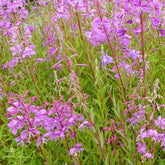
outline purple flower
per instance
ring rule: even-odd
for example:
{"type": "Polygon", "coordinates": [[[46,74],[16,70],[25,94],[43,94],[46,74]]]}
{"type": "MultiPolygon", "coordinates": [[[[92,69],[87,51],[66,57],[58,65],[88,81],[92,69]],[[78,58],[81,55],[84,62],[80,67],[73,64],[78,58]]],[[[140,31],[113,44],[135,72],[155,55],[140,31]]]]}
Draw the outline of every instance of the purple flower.
{"type": "MultiPolygon", "coordinates": [[[[20,129],[24,128],[23,127],[23,125],[21,121],[19,121],[20,119],[19,120],[17,116],[17,119],[13,119],[9,122],[8,126],[12,131],[12,132],[15,136],[17,134],[17,130],[20,129]]],[[[22,118],[21,117],[21,119],[22,119],[22,118]]]]}
{"type": "Polygon", "coordinates": [[[138,27],[134,29],[134,33],[137,35],[139,35],[140,32],[141,34],[141,29],[142,28],[138,27]]]}
{"type": "Polygon", "coordinates": [[[47,1],[42,3],[45,5],[46,6],[50,3],[47,1]]]}
{"type": "Polygon", "coordinates": [[[139,143],[136,143],[138,147],[137,148],[138,152],[144,154],[146,153],[146,144],[144,143],[142,144],[138,142],[139,143]]]}
{"type": "Polygon", "coordinates": [[[23,7],[20,11],[20,15],[22,20],[25,21],[27,19],[28,15],[28,10],[25,10],[23,7]]]}
{"type": "Polygon", "coordinates": [[[128,52],[130,58],[133,60],[136,60],[134,59],[138,58],[138,56],[136,52],[131,50],[128,52]]]}
{"type": "Polygon", "coordinates": [[[159,126],[160,128],[164,130],[165,128],[165,119],[160,116],[159,116],[157,120],[155,120],[155,125],[159,126]]]}
{"type": "Polygon", "coordinates": [[[147,152],[148,153],[145,153],[146,158],[148,159],[149,158],[153,159],[154,158],[152,154],[147,152]]]}
{"type": "Polygon", "coordinates": [[[26,47],[22,56],[24,58],[28,56],[30,57],[36,54],[37,53],[33,50],[35,47],[35,45],[31,45],[28,47],[26,47]]]}
{"type": "Polygon", "coordinates": [[[157,27],[159,26],[160,22],[160,18],[153,18],[152,21],[153,25],[157,27]]]}
{"type": "Polygon", "coordinates": [[[9,67],[11,67],[11,68],[15,66],[16,65],[17,65],[19,58],[20,57],[15,57],[11,60],[13,61],[8,62],[9,67]]]}
{"type": "Polygon", "coordinates": [[[44,59],[40,58],[36,58],[36,62],[37,61],[40,63],[44,61],[44,59]]]}
{"type": "Polygon", "coordinates": [[[124,36],[126,32],[127,31],[123,28],[118,30],[117,31],[117,36],[120,37],[124,36]]]}
{"type": "Polygon", "coordinates": [[[35,6],[32,8],[35,10],[37,10],[37,7],[35,6]]]}
{"type": "Polygon", "coordinates": [[[165,30],[159,30],[161,35],[161,36],[165,37],[165,30]]]}
{"type": "Polygon", "coordinates": [[[44,133],[44,137],[49,137],[50,140],[54,140],[56,138],[64,138],[65,137],[65,133],[62,131],[51,131],[47,132],[45,135],[44,133]]]}
{"type": "Polygon", "coordinates": [[[77,153],[81,151],[84,151],[84,149],[80,147],[83,145],[81,143],[77,143],[74,147],[70,149],[69,154],[70,155],[76,154],[74,155],[77,156],[77,153]]]}
{"type": "Polygon", "coordinates": [[[47,139],[45,137],[41,136],[39,136],[37,140],[37,146],[40,146],[41,143],[46,144],[47,143],[47,139]]]}
{"type": "Polygon", "coordinates": [[[134,59],[138,58],[140,59],[141,56],[140,56],[138,51],[134,50],[128,49],[124,47],[123,49],[128,56],[125,56],[131,58],[132,60],[136,60],[134,59]]]}
{"type": "Polygon", "coordinates": [[[126,38],[124,38],[123,41],[123,45],[126,47],[130,45],[130,40],[126,38]]]}
{"type": "Polygon", "coordinates": [[[16,102],[13,103],[12,106],[7,108],[7,111],[10,112],[6,114],[7,116],[12,115],[14,115],[18,113],[20,111],[18,109],[22,107],[18,104],[20,103],[16,101],[16,102]]]}
{"type": "Polygon", "coordinates": [[[128,118],[127,121],[128,122],[132,123],[131,124],[131,125],[136,124],[134,125],[138,125],[139,122],[140,124],[140,122],[145,120],[145,114],[146,112],[142,110],[134,113],[132,118],[128,118]]]}
{"type": "Polygon", "coordinates": [[[110,63],[113,63],[113,58],[112,57],[105,54],[104,54],[102,58],[102,65],[106,65],[110,63]]]}
{"type": "Polygon", "coordinates": [[[40,132],[36,129],[34,128],[30,128],[26,130],[24,130],[23,133],[22,131],[20,136],[22,140],[27,139],[30,141],[31,136],[32,137],[35,137],[35,134],[38,134],[39,136],[40,132]]]}
{"type": "Polygon", "coordinates": [[[88,30],[88,31],[85,32],[85,35],[88,42],[92,42],[92,32],[88,30]]]}
{"type": "Polygon", "coordinates": [[[15,56],[16,55],[20,55],[22,50],[22,44],[18,44],[20,45],[16,45],[15,47],[11,47],[10,50],[11,52],[12,50],[12,55],[15,56]]]}
{"type": "Polygon", "coordinates": [[[102,43],[103,42],[107,42],[107,37],[109,37],[110,33],[110,32],[112,29],[111,25],[110,27],[110,23],[108,19],[109,18],[104,17],[102,20],[99,18],[95,18],[92,23],[91,26],[92,24],[92,29],[87,31],[85,34],[86,37],[88,41],[93,43],[94,46],[96,46],[102,43]]]}
{"type": "Polygon", "coordinates": [[[2,65],[3,69],[7,69],[8,67],[8,66],[4,64],[0,64],[1,67],[2,65]]]}
{"type": "Polygon", "coordinates": [[[130,18],[129,20],[127,20],[128,25],[129,24],[133,24],[133,22],[130,18]]]}
{"type": "Polygon", "coordinates": [[[31,33],[33,33],[34,30],[34,26],[33,25],[29,25],[28,27],[31,33]]]}
{"type": "Polygon", "coordinates": [[[92,128],[89,123],[89,122],[85,120],[86,121],[82,121],[84,122],[80,124],[79,129],[81,131],[83,127],[84,129],[85,125],[87,127],[91,129],[92,129],[92,128]]]}

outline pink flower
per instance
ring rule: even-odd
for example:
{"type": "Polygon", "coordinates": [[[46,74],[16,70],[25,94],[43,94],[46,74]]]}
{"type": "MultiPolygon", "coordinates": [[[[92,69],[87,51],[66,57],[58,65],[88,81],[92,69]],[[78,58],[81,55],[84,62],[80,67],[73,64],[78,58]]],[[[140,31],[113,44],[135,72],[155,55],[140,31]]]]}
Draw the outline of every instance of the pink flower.
{"type": "Polygon", "coordinates": [[[153,159],[154,158],[152,154],[147,152],[148,153],[145,153],[146,158],[148,159],[149,158],[153,159]]]}
{"type": "Polygon", "coordinates": [[[138,147],[137,148],[138,152],[144,154],[146,153],[146,144],[144,143],[142,144],[138,142],[139,143],[136,143],[138,147]]]}
{"type": "Polygon", "coordinates": [[[104,53],[102,60],[102,65],[106,65],[110,63],[113,63],[113,58],[112,57],[105,54],[104,53]]]}
{"type": "Polygon", "coordinates": [[[23,7],[20,11],[20,16],[23,21],[25,21],[27,19],[28,15],[28,10],[25,10],[23,7]]]}
{"type": "Polygon", "coordinates": [[[84,129],[85,125],[87,127],[91,129],[92,129],[92,128],[89,123],[89,122],[85,120],[86,121],[82,121],[84,122],[80,124],[79,129],[81,131],[83,127],[84,129]]]}
{"type": "Polygon", "coordinates": [[[35,47],[35,45],[31,45],[28,47],[26,47],[22,56],[24,58],[28,56],[29,57],[30,57],[36,54],[37,53],[33,50],[35,47]]]}
{"type": "Polygon", "coordinates": [[[160,129],[165,129],[165,119],[160,116],[159,116],[157,120],[155,120],[155,125],[159,126],[160,127],[162,128],[160,129]]]}
{"type": "Polygon", "coordinates": [[[17,66],[18,60],[21,58],[17,57],[15,57],[11,60],[13,61],[8,62],[8,64],[10,68],[14,67],[16,64],[17,66]]]}
{"type": "Polygon", "coordinates": [[[20,45],[16,45],[15,47],[11,47],[10,50],[12,51],[12,55],[15,56],[16,55],[20,55],[22,50],[22,44],[18,44],[20,45]]]}
{"type": "Polygon", "coordinates": [[[165,37],[165,30],[159,30],[161,35],[161,36],[165,37]]]}
{"type": "Polygon", "coordinates": [[[117,30],[117,33],[118,37],[121,37],[125,35],[126,31],[123,27],[122,29],[117,30]]]}
{"type": "Polygon", "coordinates": [[[77,153],[81,151],[84,151],[84,149],[80,147],[83,145],[81,143],[77,143],[74,147],[70,149],[69,154],[70,155],[76,154],[74,155],[77,156],[77,153]]]}
{"type": "Polygon", "coordinates": [[[44,62],[44,59],[40,58],[36,58],[36,61],[40,62],[38,63],[44,62]]]}
{"type": "Polygon", "coordinates": [[[160,18],[156,17],[158,18],[153,18],[152,21],[153,25],[157,27],[159,26],[160,22],[160,18]]]}

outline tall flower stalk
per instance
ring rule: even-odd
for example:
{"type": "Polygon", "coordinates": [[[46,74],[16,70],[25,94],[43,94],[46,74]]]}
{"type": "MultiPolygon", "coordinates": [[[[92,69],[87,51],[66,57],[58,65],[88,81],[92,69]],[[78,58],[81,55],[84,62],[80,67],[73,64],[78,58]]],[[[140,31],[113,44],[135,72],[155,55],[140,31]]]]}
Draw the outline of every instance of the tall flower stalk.
{"type": "Polygon", "coordinates": [[[105,36],[106,34],[107,41],[111,50],[112,56],[114,59],[115,64],[119,77],[121,85],[122,91],[123,91],[124,101],[127,101],[126,91],[124,85],[121,75],[119,67],[117,61],[115,53],[115,49],[113,48],[107,33],[105,26],[102,22],[103,22],[102,16],[100,8],[99,0],[97,0],[98,15],[99,15],[101,22],[104,30],[105,36]]]}
{"type": "Polygon", "coordinates": [[[144,34],[144,29],[143,16],[143,12],[140,13],[140,18],[141,32],[141,49],[142,53],[143,67],[143,78],[144,92],[144,98],[146,95],[146,72],[145,57],[145,49],[144,34]]]}

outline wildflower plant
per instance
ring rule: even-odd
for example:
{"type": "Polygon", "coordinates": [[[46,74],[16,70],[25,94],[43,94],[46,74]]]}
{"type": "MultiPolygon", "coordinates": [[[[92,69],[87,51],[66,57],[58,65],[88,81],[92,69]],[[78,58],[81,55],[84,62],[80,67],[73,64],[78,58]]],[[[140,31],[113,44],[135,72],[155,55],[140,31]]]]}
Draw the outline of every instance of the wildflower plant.
{"type": "MultiPolygon", "coordinates": [[[[26,103],[25,96],[16,95],[16,97],[10,98],[8,104],[11,105],[7,110],[8,112],[6,115],[9,121],[8,127],[9,127],[13,135],[17,135],[15,140],[18,144],[23,146],[27,143],[35,142],[39,149],[42,154],[43,154],[40,144],[46,144],[49,140],[57,142],[62,140],[66,140],[67,144],[67,148],[69,146],[67,138],[74,139],[76,140],[76,134],[79,132],[75,132],[76,126],[81,132],[84,127],[89,126],[89,122],[85,121],[83,116],[77,115],[73,110],[74,106],[69,106],[69,103],[65,103],[61,102],[63,100],[56,101],[54,99],[53,104],[49,103],[46,103],[42,106],[36,107],[33,103],[37,97],[32,97],[29,103],[26,103]],[[49,106],[49,109],[46,109],[46,106],[49,106]]],[[[68,154],[71,155],[75,152],[85,150],[80,146],[83,145],[79,143],[75,145],[75,149],[74,147],[70,149],[68,148],[69,152],[68,154]]]]}

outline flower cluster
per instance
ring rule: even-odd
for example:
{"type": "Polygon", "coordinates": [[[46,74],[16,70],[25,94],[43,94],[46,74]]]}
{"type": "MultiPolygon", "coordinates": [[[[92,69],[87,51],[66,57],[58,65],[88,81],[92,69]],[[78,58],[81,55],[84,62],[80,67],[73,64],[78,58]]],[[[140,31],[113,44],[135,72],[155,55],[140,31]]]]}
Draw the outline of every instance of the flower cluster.
{"type": "MultiPolygon", "coordinates": [[[[19,95],[19,99],[17,98],[9,98],[9,100],[8,104],[11,105],[7,110],[9,112],[5,115],[8,116],[9,123],[8,126],[14,135],[18,135],[15,139],[20,145],[24,145],[26,143],[30,143],[34,141],[37,143],[37,146],[40,146],[41,143],[47,143],[47,141],[52,140],[50,141],[55,140],[56,142],[60,140],[65,139],[65,137],[70,137],[68,138],[72,139],[76,138],[77,131],[74,130],[78,128],[81,132],[83,127],[88,126],[89,124],[84,118],[84,117],[79,115],[74,112],[74,107],[69,105],[69,103],[62,102],[61,100],[56,101],[55,99],[53,103],[46,103],[42,106],[37,106],[33,105],[34,100],[35,102],[36,97],[32,97],[30,103],[27,104],[24,98],[20,96],[19,95]],[[48,108],[50,109],[46,109],[46,106],[50,107],[48,108]]],[[[77,144],[75,145],[76,149],[71,149],[69,154],[72,155],[76,150],[80,151],[84,151],[83,150],[80,145],[77,144]]]]}
{"type": "MultiPolygon", "coordinates": [[[[161,143],[161,148],[162,146],[165,151],[165,135],[164,131],[165,127],[165,119],[160,116],[156,119],[158,120],[154,120],[154,127],[158,127],[156,128],[147,129],[147,126],[149,126],[149,123],[143,126],[140,131],[139,134],[139,136],[137,138],[137,148],[138,152],[143,154],[143,156],[147,157],[145,158],[149,158],[153,159],[154,157],[152,153],[146,151],[146,142],[145,144],[146,139],[151,139],[151,141],[155,144],[161,143]],[[159,133],[158,131],[158,128],[162,128],[161,129],[160,131],[163,133],[159,133]]],[[[153,151],[153,150],[154,149],[150,150],[153,151]]]]}
{"type": "Polygon", "coordinates": [[[0,15],[0,30],[3,34],[5,37],[6,35],[10,38],[8,43],[10,46],[10,51],[12,52],[12,56],[14,56],[11,61],[8,62],[8,67],[12,67],[11,68],[17,65],[19,61],[20,62],[24,62],[22,61],[26,58],[30,58],[36,54],[36,51],[34,50],[36,46],[33,44],[31,40],[34,29],[33,25],[28,25],[26,22],[29,13],[27,9],[24,8],[24,5],[27,5],[26,1],[22,0],[15,0],[11,2],[9,1],[2,2],[1,6],[4,6],[5,4],[5,9],[3,8],[1,8],[0,15]]]}
{"type": "Polygon", "coordinates": [[[142,103],[138,104],[138,105],[136,104],[137,100],[142,100],[145,98],[140,97],[138,93],[137,94],[137,89],[134,89],[134,93],[133,94],[129,96],[129,100],[131,101],[126,102],[127,108],[126,112],[125,110],[124,113],[128,118],[127,119],[127,123],[128,121],[131,125],[131,126],[135,127],[133,126],[138,126],[142,121],[146,121],[146,117],[145,114],[147,113],[146,110],[147,106],[146,106],[142,103]]]}
{"type": "MultiPolygon", "coordinates": [[[[111,18],[106,17],[102,17],[100,10],[102,5],[98,6],[98,7],[99,17],[95,17],[91,25],[91,29],[88,29],[85,33],[86,38],[88,42],[92,43],[95,47],[100,45],[104,43],[106,44],[110,44],[110,48],[115,50],[109,50],[114,52],[113,57],[115,54],[117,60],[118,66],[114,66],[112,70],[113,72],[118,72],[117,68],[121,68],[121,72],[125,73],[129,76],[136,77],[142,79],[143,72],[144,72],[140,65],[142,61],[146,63],[145,69],[148,69],[148,63],[146,59],[146,56],[143,51],[143,55],[137,50],[133,48],[127,48],[131,45],[131,40],[134,39],[134,36],[138,36],[136,38],[139,42],[139,34],[152,30],[156,30],[160,32],[160,36],[164,36],[164,32],[163,27],[165,23],[162,13],[163,8],[163,4],[159,1],[135,1],[119,0],[121,1],[116,1],[111,13],[111,18]],[[148,15],[148,17],[143,18],[144,14],[148,15]],[[112,43],[115,43],[115,47],[114,49],[112,43]],[[119,55],[118,50],[122,50],[119,55]],[[142,60],[142,56],[145,56],[145,58],[142,60]]],[[[116,73],[115,77],[119,78],[118,73],[116,73]]],[[[102,63],[104,66],[105,64],[103,61],[102,63]]]]}
{"type": "Polygon", "coordinates": [[[111,32],[113,32],[110,22],[107,17],[102,18],[104,19],[96,18],[94,19],[91,25],[92,25],[92,29],[87,31],[85,34],[85,35],[87,39],[87,41],[92,42],[93,44],[93,46],[97,46],[103,43],[104,42],[108,43],[107,42],[107,36],[108,38],[110,34],[114,34],[111,32]]]}

